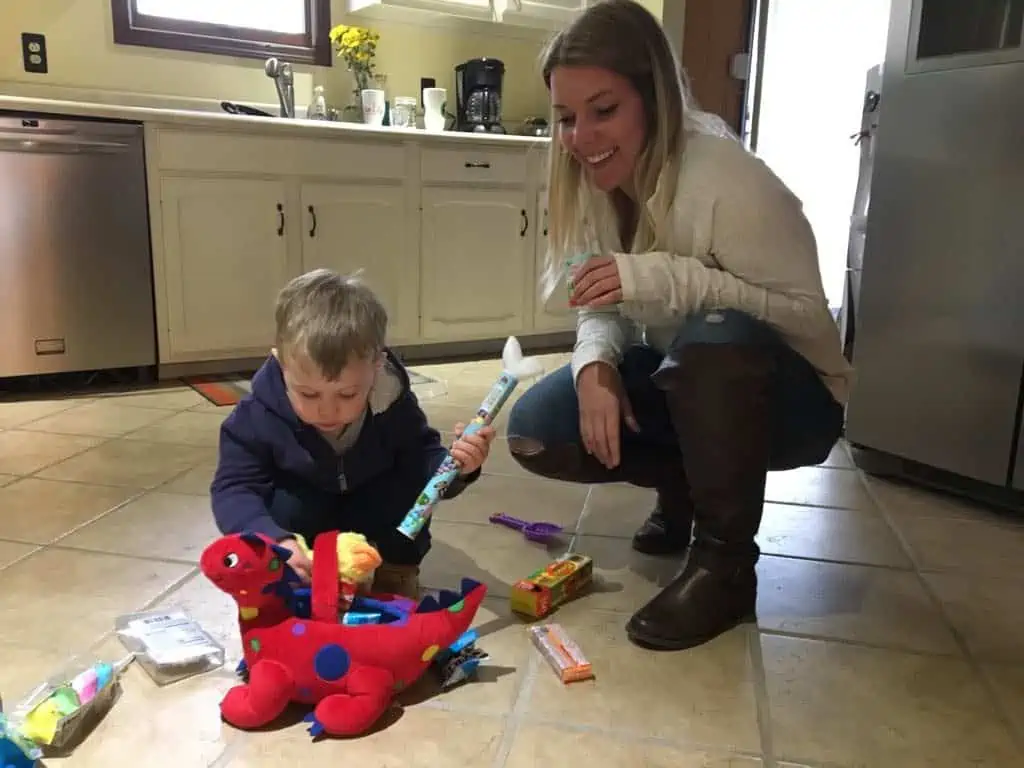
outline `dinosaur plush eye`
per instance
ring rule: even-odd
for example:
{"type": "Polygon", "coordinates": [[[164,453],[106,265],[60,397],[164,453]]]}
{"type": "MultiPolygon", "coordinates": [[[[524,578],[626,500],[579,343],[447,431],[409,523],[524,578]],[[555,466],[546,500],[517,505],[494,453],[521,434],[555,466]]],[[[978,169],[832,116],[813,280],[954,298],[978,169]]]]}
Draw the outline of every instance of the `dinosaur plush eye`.
{"type": "Polygon", "coordinates": [[[227,568],[232,568],[236,567],[240,563],[240,559],[238,555],[234,553],[228,553],[223,559],[223,565],[227,568]]]}

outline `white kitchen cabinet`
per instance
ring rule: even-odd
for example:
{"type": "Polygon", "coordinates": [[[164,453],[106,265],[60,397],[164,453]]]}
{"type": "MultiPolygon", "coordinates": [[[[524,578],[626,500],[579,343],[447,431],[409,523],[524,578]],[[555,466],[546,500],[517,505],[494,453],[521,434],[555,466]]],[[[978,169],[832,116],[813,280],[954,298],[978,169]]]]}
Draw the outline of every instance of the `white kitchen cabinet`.
{"type": "Polygon", "coordinates": [[[422,190],[421,249],[421,335],[425,340],[440,341],[494,337],[521,332],[529,326],[530,288],[533,280],[534,240],[532,229],[536,222],[524,188],[483,188],[459,185],[455,187],[427,187],[422,190]]]}
{"type": "Polygon", "coordinates": [[[323,266],[347,274],[361,269],[367,283],[378,295],[389,312],[389,343],[397,344],[415,341],[419,336],[419,263],[418,212],[408,203],[407,189],[401,182],[373,183],[348,183],[344,182],[312,183],[302,183],[300,195],[303,225],[302,272],[323,266]]]}
{"type": "Polygon", "coordinates": [[[256,178],[209,178],[196,176],[185,178],[162,178],[159,186],[167,334],[170,355],[160,357],[166,362],[219,359],[267,354],[274,340],[274,298],[289,276],[287,193],[285,181],[256,178]]]}

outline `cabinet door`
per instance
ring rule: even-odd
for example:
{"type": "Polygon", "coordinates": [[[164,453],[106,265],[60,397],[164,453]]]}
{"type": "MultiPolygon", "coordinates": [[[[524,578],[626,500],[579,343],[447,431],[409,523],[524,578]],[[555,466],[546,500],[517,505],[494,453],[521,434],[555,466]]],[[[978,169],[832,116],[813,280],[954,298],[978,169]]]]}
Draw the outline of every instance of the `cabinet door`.
{"type": "Polygon", "coordinates": [[[171,363],[176,360],[214,359],[262,355],[270,351],[274,333],[274,300],[288,278],[285,197],[285,186],[282,181],[257,179],[221,179],[195,177],[164,179],[161,183],[161,201],[171,363]]]}
{"type": "Polygon", "coordinates": [[[378,295],[389,313],[389,342],[394,343],[412,342],[418,337],[419,313],[419,266],[416,218],[407,202],[405,187],[401,183],[383,184],[340,183],[303,183],[301,190],[303,224],[302,271],[325,267],[347,274],[361,269],[366,282],[378,295]]]}
{"type": "Polygon", "coordinates": [[[565,284],[560,283],[548,301],[544,301],[541,279],[545,271],[548,247],[547,230],[548,211],[547,206],[547,188],[539,190],[536,207],[536,218],[534,253],[534,281],[535,289],[534,330],[544,332],[549,332],[575,329],[575,313],[569,308],[565,284]]]}
{"type": "Polygon", "coordinates": [[[527,194],[523,189],[500,190],[475,187],[457,188],[425,188],[422,193],[422,334],[427,339],[437,341],[478,338],[519,333],[528,326],[528,290],[532,290],[534,238],[531,229],[534,218],[527,209],[527,194]]]}

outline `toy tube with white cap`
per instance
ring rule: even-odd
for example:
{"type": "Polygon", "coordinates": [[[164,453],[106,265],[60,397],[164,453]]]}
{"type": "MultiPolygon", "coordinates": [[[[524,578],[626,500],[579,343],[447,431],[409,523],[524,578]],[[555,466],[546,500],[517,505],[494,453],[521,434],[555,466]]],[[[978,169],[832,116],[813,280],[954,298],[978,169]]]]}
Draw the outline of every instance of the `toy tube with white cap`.
{"type": "MultiPolygon", "coordinates": [[[[480,406],[476,414],[463,431],[464,435],[472,434],[492,423],[518,384],[525,379],[539,376],[543,371],[541,364],[536,358],[524,358],[518,339],[509,336],[504,347],[502,358],[503,370],[480,406]]],[[[445,491],[458,476],[461,468],[449,453],[425,487],[397,529],[409,539],[416,539],[430,517],[434,506],[442,499],[445,491]]]]}

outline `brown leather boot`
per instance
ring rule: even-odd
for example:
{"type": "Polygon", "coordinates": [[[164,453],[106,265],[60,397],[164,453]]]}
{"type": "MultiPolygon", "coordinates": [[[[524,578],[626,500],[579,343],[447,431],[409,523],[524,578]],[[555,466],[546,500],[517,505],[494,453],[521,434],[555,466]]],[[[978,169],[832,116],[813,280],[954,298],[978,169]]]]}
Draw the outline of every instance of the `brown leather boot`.
{"type": "Polygon", "coordinates": [[[757,583],[755,567],[760,552],[754,540],[761,521],[770,448],[771,412],[771,389],[778,355],[771,345],[695,344],[684,347],[676,361],[669,361],[654,377],[658,386],[665,390],[673,426],[678,435],[695,514],[695,539],[678,577],[630,619],[626,631],[634,642],[649,647],[674,651],[702,644],[755,616],[757,583]]]}
{"type": "Polygon", "coordinates": [[[658,497],[655,509],[635,533],[632,540],[632,548],[636,551],[645,554],[659,556],[678,554],[686,551],[691,541],[693,522],[693,507],[684,473],[678,470],[670,482],[664,483],[657,489],[658,497]]]}

